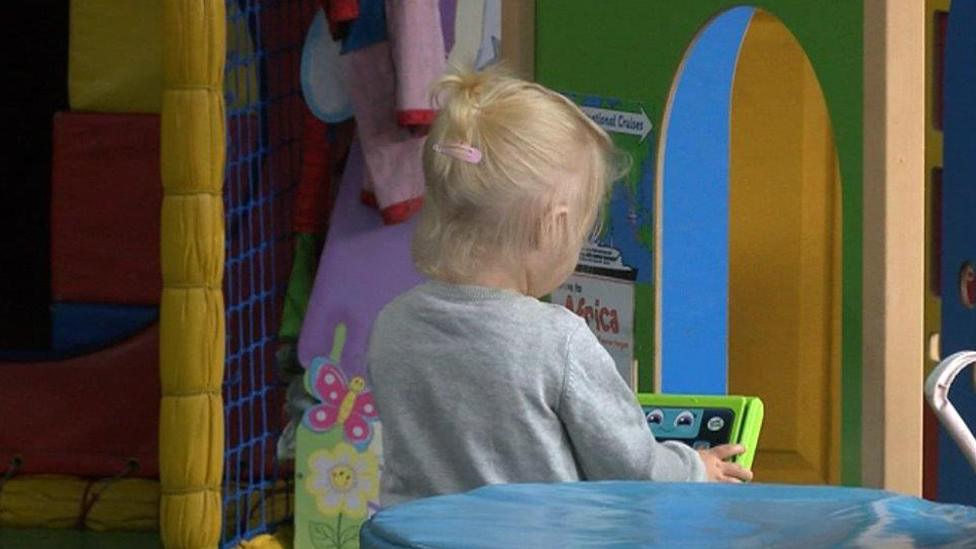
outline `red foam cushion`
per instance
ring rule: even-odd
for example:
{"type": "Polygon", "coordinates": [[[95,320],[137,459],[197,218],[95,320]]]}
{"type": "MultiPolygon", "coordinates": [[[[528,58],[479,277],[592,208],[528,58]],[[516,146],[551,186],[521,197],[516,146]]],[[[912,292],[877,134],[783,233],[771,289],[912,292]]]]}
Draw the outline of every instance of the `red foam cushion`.
{"type": "Polygon", "coordinates": [[[54,300],[65,301],[134,304],[157,304],[161,294],[160,253],[160,214],[162,194],[159,161],[159,115],[58,113],[54,118],[51,218],[52,291],[54,300]]]}
{"type": "Polygon", "coordinates": [[[158,475],[158,432],[160,397],[161,393],[158,366],[158,324],[119,344],[95,353],[60,361],[21,363],[0,362],[0,477],[14,456],[21,456],[22,462],[21,474],[54,473],[96,477],[114,476],[124,470],[129,460],[134,459],[140,463],[135,476],[152,477],[158,475]]]}

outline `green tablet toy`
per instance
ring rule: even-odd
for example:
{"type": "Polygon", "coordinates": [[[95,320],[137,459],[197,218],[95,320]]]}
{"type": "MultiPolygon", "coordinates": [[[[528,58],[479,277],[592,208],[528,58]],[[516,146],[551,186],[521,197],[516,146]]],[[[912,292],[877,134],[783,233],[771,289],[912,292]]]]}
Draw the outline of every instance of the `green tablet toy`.
{"type": "Polygon", "coordinates": [[[724,444],[741,444],[746,448],[745,453],[735,457],[733,461],[751,470],[765,410],[762,401],[756,397],[732,396],[703,396],[641,393],[637,396],[652,432],[658,441],[672,440],[682,442],[696,449],[704,449],[724,444]]]}

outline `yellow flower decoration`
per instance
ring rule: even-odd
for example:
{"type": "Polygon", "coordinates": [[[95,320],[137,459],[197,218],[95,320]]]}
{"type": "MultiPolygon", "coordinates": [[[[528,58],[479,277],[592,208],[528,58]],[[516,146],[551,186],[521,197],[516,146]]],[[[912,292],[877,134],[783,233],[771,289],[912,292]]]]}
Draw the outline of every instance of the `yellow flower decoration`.
{"type": "Polygon", "coordinates": [[[324,449],[313,452],[309,458],[309,474],[305,480],[306,488],[315,498],[316,504],[323,515],[332,515],[343,513],[350,516],[367,516],[367,502],[377,500],[379,488],[376,457],[370,453],[359,453],[350,444],[340,443],[331,450],[324,449]]]}

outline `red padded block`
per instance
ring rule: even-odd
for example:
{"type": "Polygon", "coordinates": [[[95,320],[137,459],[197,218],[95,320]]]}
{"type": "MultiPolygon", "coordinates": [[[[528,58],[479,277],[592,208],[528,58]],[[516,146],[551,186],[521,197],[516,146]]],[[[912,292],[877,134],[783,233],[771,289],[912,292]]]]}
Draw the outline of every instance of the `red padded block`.
{"type": "Polygon", "coordinates": [[[54,301],[138,304],[157,304],[161,294],[160,253],[160,214],[162,194],[159,161],[159,115],[118,114],[57,113],[54,118],[51,218],[52,289],[54,301]]]}
{"type": "Polygon", "coordinates": [[[122,472],[131,458],[139,461],[139,468],[133,475],[152,478],[158,474],[158,434],[160,394],[158,363],[158,324],[115,346],[90,354],[60,361],[20,363],[0,362],[0,477],[15,455],[22,458],[21,474],[56,473],[95,477],[110,477],[122,472]]]}

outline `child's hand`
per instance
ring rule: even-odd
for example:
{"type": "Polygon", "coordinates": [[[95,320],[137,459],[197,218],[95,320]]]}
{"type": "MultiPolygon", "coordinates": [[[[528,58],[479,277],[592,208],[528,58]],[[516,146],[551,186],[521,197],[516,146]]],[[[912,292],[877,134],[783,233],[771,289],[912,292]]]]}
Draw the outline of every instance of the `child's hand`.
{"type": "Polygon", "coordinates": [[[752,472],[735,463],[724,461],[727,459],[745,452],[745,448],[740,445],[721,445],[705,450],[699,450],[700,457],[704,463],[708,481],[715,482],[737,483],[752,480],[753,476],[752,472]]]}

